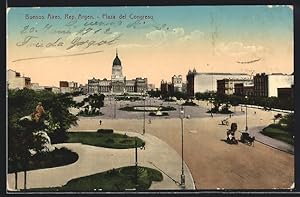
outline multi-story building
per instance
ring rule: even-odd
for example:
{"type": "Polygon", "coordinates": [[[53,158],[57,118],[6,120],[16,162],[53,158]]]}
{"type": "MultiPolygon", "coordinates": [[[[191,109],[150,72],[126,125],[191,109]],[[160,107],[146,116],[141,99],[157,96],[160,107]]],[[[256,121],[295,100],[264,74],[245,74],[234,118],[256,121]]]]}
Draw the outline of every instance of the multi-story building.
{"type": "Polygon", "coordinates": [[[161,91],[162,96],[163,95],[166,95],[168,92],[168,82],[163,80],[162,79],[160,87],[161,91]]]}
{"type": "Polygon", "coordinates": [[[194,68],[192,72],[190,69],[187,75],[187,92],[189,96],[193,96],[198,92],[202,93],[207,92],[216,92],[217,90],[217,80],[221,80],[226,78],[233,79],[246,80],[250,80],[251,76],[247,74],[243,73],[200,73],[195,70],[194,68]]]}
{"type": "Polygon", "coordinates": [[[278,98],[285,99],[294,99],[294,85],[290,86],[292,87],[284,88],[278,88],[278,98]]]}
{"type": "Polygon", "coordinates": [[[61,92],[59,87],[51,86],[41,86],[37,83],[31,83],[30,89],[37,91],[46,90],[50,91],[54,93],[59,93],[61,92]]]}
{"type": "Polygon", "coordinates": [[[74,92],[79,90],[78,87],[78,83],[73,81],[70,82],[66,81],[60,81],[59,84],[60,91],[63,93],[67,93],[74,92]]]}
{"type": "Polygon", "coordinates": [[[121,60],[118,56],[118,53],[116,53],[116,57],[113,61],[112,70],[111,80],[109,80],[105,78],[103,80],[94,78],[88,80],[87,89],[89,94],[100,93],[107,94],[111,94],[138,93],[142,93],[147,91],[147,78],[144,78],[138,77],[134,79],[128,80],[127,81],[126,76],[123,76],[121,60]]]}
{"type": "Polygon", "coordinates": [[[147,78],[139,78],[141,77],[135,79],[135,92],[142,93],[147,91],[147,78]]]}
{"type": "Polygon", "coordinates": [[[183,81],[182,80],[182,75],[177,75],[179,76],[174,75],[172,78],[172,83],[174,87],[174,92],[182,92],[183,81]]]}
{"type": "Polygon", "coordinates": [[[50,91],[54,93],[56,93],[56,94],[61,92],[59,87],[51,86],[43,86],[43,89],[46,90],[50,91]]]}
{"type": "Polygon", "coordinates": [[[27,77],[22,77],[20,73],[10,69],[7,72],[7,79],[8,89],[17,89],[30,88],[31,84],[31,78],[27,77]]]}
{"type": "Polygon", "coordinates": [[[100,92],[99,87],[99,81],[101,80],[97,79],[96,80],[93,76],[93,78],[88,80],[88,93],[98,93],[100,92]]]}
{"type": "Polygon", "coordinates": [[[161,83],[161,94],[162,96],[166,96],[169,95],[169,96],[173,94],[174,92],[174,85],[173,83],[162,80],[161,83]]]}
{"type": "MultiPolygon", "coordinates": [[[[244,95],[244,84],[246,87],[253,86],[253,80],[249,79],[223,79],[221,80],[217,80],[217,94],[225,95],[223,94],[229,95],[233,95],[235,92],[235,84],[242,84],[243,93],[244,95]]],[[[240,91],[239,86],[237,86],[238,90],[237,89],[238,93],[240,91]]]]}
{"type": "Polygon", "coordinates": [[[253,96],[254,94],[254,84],[249,84],[239,83],[235,83],[234,86],[234,95],[241,96],[253,96]]]}
{"type": "Polygon", "coordinates": [[[268,97],[277,97],[278,95],[278,88],[287,88],[294,84],[294,76],[292,75],[277,73],[267,74],[263,73],[261,74],[256,74],[254,77],[254,94],[255,96],[268,97]]]}

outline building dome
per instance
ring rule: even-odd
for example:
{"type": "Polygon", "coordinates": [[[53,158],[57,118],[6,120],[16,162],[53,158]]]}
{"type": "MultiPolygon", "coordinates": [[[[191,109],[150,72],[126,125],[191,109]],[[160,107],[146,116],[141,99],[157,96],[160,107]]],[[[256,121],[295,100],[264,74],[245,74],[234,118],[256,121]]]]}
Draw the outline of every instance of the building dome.
{"type": "Polygon", "coordinates": [[[116,51],[116,56],[113,62],[113,65],[121,65],[121,62],[118,56],[118,54],[116,51]]]}

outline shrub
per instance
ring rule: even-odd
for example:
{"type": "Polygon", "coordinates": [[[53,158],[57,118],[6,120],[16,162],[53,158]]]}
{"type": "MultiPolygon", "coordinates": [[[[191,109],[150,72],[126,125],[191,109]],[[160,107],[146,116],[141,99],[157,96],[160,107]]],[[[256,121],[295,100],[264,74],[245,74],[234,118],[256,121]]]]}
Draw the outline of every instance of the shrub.
{"type": "Polygon", "coordinates": [[[186,102],[181,105],[183,106],[199,106],[197,104],[191,101],[186,101],[186,102]]]}
{"type": "Polygon", "coordinates": [[[155,112],[151,112],[150,111],[149,116],[155,116],[156,115],[155,112]]]}
{"type": "Polygon", "coordinates": [[[113,133],[113,129],[98,129],[97,132],[103,134],[112,134],[113,133]]]}
{"type": "Polygon", "coordinates": [[[282,126],[279,124],[270,124],[269,127],[273,128],[282,129],[282,126]]]}
{"type": "Polygon", "coordinates": [[[164,116],[168,116],[169,114],[166,112],[162,112],[163,117],[164,116]]]}
{"type": "Polygon", "coordinates": [[[114,143],[114,139],[110,138],[108,138],[105,142],[110,144],[114,143]]]}

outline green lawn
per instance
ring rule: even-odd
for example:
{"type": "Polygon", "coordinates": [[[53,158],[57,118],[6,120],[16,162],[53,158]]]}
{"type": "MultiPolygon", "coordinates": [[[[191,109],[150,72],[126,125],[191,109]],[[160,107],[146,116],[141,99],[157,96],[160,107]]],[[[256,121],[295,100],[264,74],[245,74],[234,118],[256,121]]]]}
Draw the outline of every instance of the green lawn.
{"type": "MultiPolygon", "coordinates": [[[[126,189],[132,189],[136,187],[136,170],[135,166],[129,166],[125,167],[119,168],[95,174],[70,180],[67,184],[61,187],[49,188],[39,188],[27,190],[28,191],[74,191],[78,192],[82,191],[86,192],[89,191],[123,191],[126,189]]],[[[157,170],[145,167],[138,167],[138,181],[137,190],[147,190],[151,185],[153,181],[163,181],[163,175],[157,170]]]]}
{"type": "MultiPolygon", "coordinates": [[[[100,132],[69,132],[68,134],[67,132],[68,139],[65,143],[80,143],[94,146],[110,148],[123,149],[131,148],[135,148],[135,137],[130,137],[126,135],[122,134],[114,133],[109,134],[111,133],[104,134],[100,132]]],[[[144,141],[137,137],[136,138],[137,142],[137,146],[140,147],[144,145],[145,143],[144,141]]]]}
{"type": "Polygon", "coordinates": [[[288,132],[279,128],[275,128],[270,125],[269,126],[263,129],[263,131],[261,131],[261,133],[272,138],[274,138],[284,142],[288,143],[292,145],[294,145],[294,141],[291,134],[288,132]]]}

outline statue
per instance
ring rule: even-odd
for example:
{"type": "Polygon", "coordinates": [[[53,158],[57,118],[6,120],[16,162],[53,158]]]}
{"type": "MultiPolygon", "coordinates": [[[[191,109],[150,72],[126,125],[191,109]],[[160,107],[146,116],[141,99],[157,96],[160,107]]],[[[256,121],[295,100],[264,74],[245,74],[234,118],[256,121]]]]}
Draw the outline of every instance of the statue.
{"type": "Polygon", "coordinates": [[[35,122],[39,122],[41,118],[42,118],[45,113],[45,111],[43,107],[41,102],[39,102],[38,105],[37,105],[35,110],[32,114],[32,119],[36,120],[35,121],[35,122]]]}

